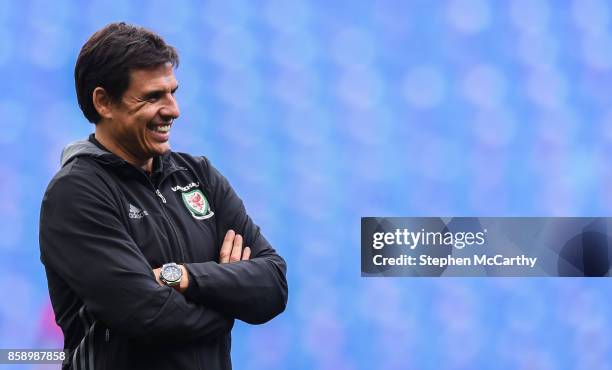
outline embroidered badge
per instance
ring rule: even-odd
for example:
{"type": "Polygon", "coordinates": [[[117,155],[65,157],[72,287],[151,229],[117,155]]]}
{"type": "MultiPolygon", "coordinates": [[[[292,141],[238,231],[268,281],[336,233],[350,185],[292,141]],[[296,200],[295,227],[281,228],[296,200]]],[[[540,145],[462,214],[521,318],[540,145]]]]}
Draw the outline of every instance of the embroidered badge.
{"type": "Polygon", "coordinates": [[[214,212],[210,208],[209,203],[202,191],[198,189],[182,193],[182,198],[187,208],[195,219],[207,219],[213,216],[214,212]]]}

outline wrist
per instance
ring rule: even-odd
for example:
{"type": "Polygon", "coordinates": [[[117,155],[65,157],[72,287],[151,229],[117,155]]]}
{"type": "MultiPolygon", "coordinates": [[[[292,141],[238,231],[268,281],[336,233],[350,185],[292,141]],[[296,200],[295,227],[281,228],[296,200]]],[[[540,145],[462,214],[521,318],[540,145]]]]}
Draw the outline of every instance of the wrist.
{"type": "Polygon", "coordinates": [[[159,280],[165,285],[177,289],[179,288],[180,283],[182,280],[183,271],[180,265],[173,262],[165,263],[161,268],[159,272],[159,280]]]}
{"type": "Polygon", "coordinates": [[[189,284],[189,273],[185,265],[181,264],[182,265],[179,265],[182,271],[182,275],[180,283],[178,286],[180,292],[183,292],[188,288],[189,284]]]}

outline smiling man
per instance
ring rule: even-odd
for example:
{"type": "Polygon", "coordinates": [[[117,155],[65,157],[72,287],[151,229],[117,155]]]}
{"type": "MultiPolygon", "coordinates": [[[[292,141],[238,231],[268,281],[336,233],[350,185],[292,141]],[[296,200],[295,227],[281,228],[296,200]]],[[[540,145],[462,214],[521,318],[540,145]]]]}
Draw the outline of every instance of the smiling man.
{"type": "Polygon", "coordinates": [[[173,122],[179,115],[179,109],[174,94],[178,87],[178,83],[174,75],[174,66],[170,61],[164,64],[148,69],[135,70],[131,72],[129,88],[125,91],[119,104],[115,104],[116,97],[109,96],[108,92],[102,87],[98,86],[93,91],[93,103],[96,110],[102,119],[96,126],[95,138],[111,152],[150,173],[152,168],[153,157],[162,155],[170,149],[169,140],[170,132],[173,122]]]}
{"type": "Polygon", "coordinates": [[[235,318],[254,324],[264,323],[284,311],[287,299],[286,265],[247,214],[244,205],[225,178],[205,158],[171,151],[169,139],[180,110],[174,94],[179,86],[173,72],[179,61],[176,51],[157,35],[145,29],[115,22],[95,33],[82,48],[75,67],[75,82],[79,104],[86,118],[95,125],[95,131],[88,139],[70,144],[63,150],[60,170],[50,182],[42,203],[40,225],[41,260],[45,267],[51,299],[58,324],[63,330],[68,356],[62,369],[231,369],[230,334],[235,318]]]}

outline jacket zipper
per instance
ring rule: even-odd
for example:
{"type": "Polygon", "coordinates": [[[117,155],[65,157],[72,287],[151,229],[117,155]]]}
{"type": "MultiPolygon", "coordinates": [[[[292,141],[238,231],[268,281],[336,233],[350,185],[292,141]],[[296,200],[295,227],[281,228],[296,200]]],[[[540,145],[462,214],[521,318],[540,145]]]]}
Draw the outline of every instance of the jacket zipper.
{"type": "Polygon", "coordinates": [[[165,208],[165,204],[167,203],[165,197],[161,193],[159,189],[155,189],[155,193],[159,199],[161,204],[162,212],[165,218],[173,232],[179,248],[182,260],[181,262],[185,262],[185,255],[183,247],[178,233],[174,225],[174,223],[169,216],[165,208]]]}
{"type": "Polygon", "coordinates": [[[107,342],[107,344],[110,340],[110,329],[107,328],[105,332],[105,342],[107,342]]]}
{"type": "MultiPolygon", "coordinates": [[[[155,187],[148,177],[147,180],[162,204],[161,205],[162,211],[166,220],[170,226],[174,234],[176,240],[179,247],[180,252],[182,261],[179,262],[185,262],[185,254],[184,250],[179,234],[176,229],[174,223],[169,216],[165,208],[164,204],[167,204],[166,198],[163,195],[159,189],[155,187]]],[[[163,182],[169,175],[175,171],[171,171],[173,172],[168,173],[160,180],[158,185],[160,186],[163,182]]],[[[184,168],[180,168],[176,171],[183,169],[184,168]]]]}

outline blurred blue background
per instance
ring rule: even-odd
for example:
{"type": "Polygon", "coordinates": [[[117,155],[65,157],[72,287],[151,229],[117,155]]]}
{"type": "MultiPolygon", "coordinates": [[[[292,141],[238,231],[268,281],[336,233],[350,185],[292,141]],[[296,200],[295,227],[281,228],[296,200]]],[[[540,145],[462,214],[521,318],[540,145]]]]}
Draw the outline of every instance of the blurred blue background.
{"type": "Polygon", "coordinates": [[[34,1],[0,0],[0,216],[0,259],[2,294],[0,301],[0,348],[61,348],[62,339],[53,322],[38,246],[38,213],[45,186],[58,169],[61,147],[93,131],[78,109],[73,83],[73,69],[80,47],[93,32],[108,23],[121,20],[142,25],[159,33],[180,52],[178,100],[182,111],[172,133],[173,149],[207,156],[228,177],[269,240],[288,261],[290,289],[289,309],[266,326],[235,325],[232,355],[235,369],[599,369],[611,369],[611,295],[609,279],[474,279],[360,278],[359,226],[361,216],[609,216],[612,205],[610,158],[612,145],[612,3],[598,0],[301,1],[289,0],[261,1],[34,1]]]}

